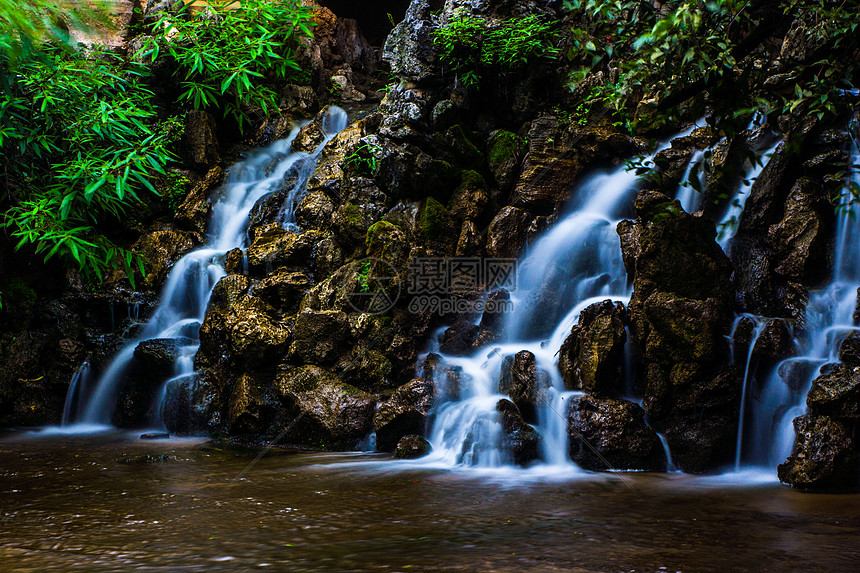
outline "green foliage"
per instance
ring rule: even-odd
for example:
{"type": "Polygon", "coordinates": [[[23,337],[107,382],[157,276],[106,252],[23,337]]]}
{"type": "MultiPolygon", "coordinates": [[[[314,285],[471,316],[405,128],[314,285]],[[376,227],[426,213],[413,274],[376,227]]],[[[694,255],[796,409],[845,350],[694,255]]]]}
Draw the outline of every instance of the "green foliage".
{"type": "Polygon", "coordinates": [[[357,175],[365,177],[372,177],[376,175],[378,168],[378,162],[377,155],[382,151],[379,146],[371,144],[363,144],[355,149],[350,155],[346,156],[345,161],[346,165],[357,175]]]}
{"type": "Polygon", "coordinates": [[[486,20],[461,13],[444,26],[434,31],[433,40],[439,51],[442,62],[451,68],[465,87],[478,87],[484,73],[489,71],[504,72],[518,69],[539,58],[554,59],[559,51],[553,44],[555,35],[550,24],[533,15],[492,23],[486,20]]]}
{"type": "Polygon", "coordinates": [[[797,110],[816,117],[835,116],[845,107],[841,90],[854,88],[858,71],[857,58],[847,56],[857,49],[858,27],[856,12],[843,3],[820,0],[802,0],[786,3],[733,0],[674,2],[670,11],[656,11],[651,3],[614,0],[565,1],[566,9],[575,14],[580,25],[573,32],[567,57],[580,67],[570,76],[571,89],[580,88],[602,71],[604,79],[590,95],[588,101],[610,107],[620,113],[628,113],[627,105],[651,98],[652,111],[641,118],[650,128],[674,120],[683,113],[696,117],[709,108],[712,116],[727,118],[719,127],[729,134],[744,124],[754,109],[790,113],[797,110]],[[787,68],[783,82],[774,81],[768,64],[779,56],[779,46],[767,41],[783,23],[793,22],[808,46],[801,65],[787,68]]]}
{"type": "Polygon", "coordinates": [[[152,32],[136,57],[154,61],[163,53],[173,61],[181,90],[179,101],[189,104],[195,109],[220,110],[224,116],[236,118],[241,128],[248,122],[250,109],[260,109],[266,116],[277,109],[277,81],[284,83],[294,77],[305,77],[293,57],[298,40],[311,35],[311,10],[296,0],[273,2],[266,0],[218,0],[210,3],[211,9],[195,15],[187,5],[176,14],[163,13],[152,27],[152,32]]]}
{"type": "Polygon", "coordinates": [[[21,247],[31,244],[46,261],[55,256],[78,268],[87,279],[101,280],[108,269],[122,267],[131,272],[132,256],[108,240],[99,229],[101,224],[119,221],[130,203],[138,201],[141,190],[156,193],[148,179],[154,174],[162,174],[171,156],[168,147],[172,139],[170,124],[158,124],[150,92],[141,82],[142,68],[127,66],[108,52],[76,53],[62,47],[44,46],[38,54],[25,60],[0,56],[0,65],[9,81],[0,99],[0,164],[5,192],[12,204],[5,214],[4,224],[21,247]]]}
{"type": "Polygon", "coordinates": [[[54,0],[0,0],[0,55],[11,61],[26,60],[41,53],[40,46],[45,42],[50,42],[56,45],[70,44],[69,28],[85,31],[93,24],[107,22],[100,1],[92,0],[88,6],[78,2],[73,8],[67,3],[54,0]]]}

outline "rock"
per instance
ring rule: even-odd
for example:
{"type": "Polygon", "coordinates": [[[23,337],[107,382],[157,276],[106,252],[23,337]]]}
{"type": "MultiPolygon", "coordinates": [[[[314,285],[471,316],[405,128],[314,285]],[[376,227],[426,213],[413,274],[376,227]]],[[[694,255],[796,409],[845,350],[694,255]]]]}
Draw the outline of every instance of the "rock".
{"type": "Polygon", "coordinates": [[[840,345],[839,358],[840,361],[852,367],[860,366],[860,332],[854,332],[844,339],[840,345]]]}
{"type": "Polygon", "coordinates": [[[537,423],[537,408],[547,402],[549,398],[547,392],[551,385],[549,375],[544,371],[537,368],[534,354],[524,350],[512,356],[507,356],[503,359],[499,384],[499,392],[507,395],[516,406],[526,422],[537,423]]]}
{"type": "Polygon", "coordinates": [[[284,436],[285,441],[329,449],[351,449],[371,431],[376,401],[373,396],[341,382],[331,373],[316,366],[303,366],[290,369],[280,374],[275,383],[278,392],[289,413],[288,418],[294,425],[284,436]]]}
{"type": "Polygon", "coordinates": [[[529,224],[533,218],[531,214],[519,208],[509,206],[501,209],[491,222],[488,229],[486,248],[488,256],[492,258],[516,258],[525,244],[529,224]]]}
{"type": "Polygon", "coordinates": [[[444,331],[438,350],[444,353],[456,356],[462,356],[467,355],[474,350],[474,343],[480,331],[480,327],[467,318],[461,318],[452,326],[444,331]]]}
{"type": "Polygon", "coordinates": [[[206,111],[198,110],[191,110],[186,114],[184,134],[182,140],[180,151],[188,165],[201,172],[207,172],[220,161],[219,145],[217,137],[217,127],[214,117],[206,111]]]}
{"type": "Polygon", "coordinates": [[[152,339],[141,342],[134,350],[134,357],[137,361],[142,376],[153,378],[163,381],[173,373],[176,361],[180,354],[179,349],[181,341],[177,339],[152,339]]]}
{"type": "Polygon", "coordinates": [[[819,368],[820,363],[816,361],[800,358],[783,361],[778,367],[777,373],[784,384],[794,392],[803,392],[808,386],[810,381],[819,368]]]}
{"type": "Polygon", "coordinates": [[[222,415],[228,396],[215,384],[216,380],[209,372],[201,371],[185,377],[169,381],[165,389],[165,396],[161,414],[167,430],[174,435],[211,435],[224,432],[222,415]]]}
{"type": "Polygon", "coordinates": [[[277,398],[269,388],[265,387],[262,379],[246,372],[240,376],[233,386],[229,398],[229,409],[227,415],[228,430],[231,435],[247,436],[256,439],[271,433],[274,420],[278,413],[279,409],[277,398]]]}
{"type": "Polygon", "coordinates": [[[476,220],[482,216],[489,202],[489,197],[484,179],[478,172],[470,170],[464,170],[461,175],[461,183],[455,190],[449,205],[449,211],[453,217],[461,220],[465,219],[476,220]]]}
{"type": "Polygon", "coordinates": [[[778,466],[778,476],[780,481],[800,489],[816,491],[857,491],[860,487],[860,459],[856,442],[851,436],[852,432],[845,424],[828,417],[808,414],[794,419],[794,428],[797,437],[793,452],[786,461],[778,466]]]}
{"type": "Polygon", "coordinates": [[[154,289],[163,284],[174,264],[185,254],[197,245],[197,241],[193,234],[175,230],[159,230],[147,234],[142,237],[132,246],[131,250],[142,257],[146,274],[143,278],[143,284],[154,289]]]}
{"type": "Polygon", "coordinates": [[[597,395],[617,397],[623,389],[623,375],[622,368],[627,337],[625,326],[627,318],[623,304],[607,300],[590,306],[580,313],[579,320],[563,343],[559,353],[559,368],[567,390],[580,390],[597,395]]]}
{"type": "Polygon", "coordinates": [[[513,132],[499,130],[490,134],[487,149],[487,159],[491,171],[501,193],[499,197],[493,197],[497,201],[510,192],[516,180],[519,168],[519,158],[525,155],[525,142],[520,140],[513,132]]]}
{"type": "Polygon", "coordinates": [[[204,233],[209,222],[212,206],[209,200],[210,193],[221,184],[224,176],[224,170],[216,166],[209,170],[205,177],[194,185],[176,211],[174,219],[179,226],[193,232],[204,233]]]}
{"type": "Polygon", "coordinates": [[[819,184],[807,178],[800,178],[795,182],[785,202],[783,219],[768,230],[768,242],[773,251],[773,260],[778,262],[774,268],[775,272],[787,278],[802,281],[811,279],[816,280],[826,272],[827,244],[831,235],[830,230],[830,221],[833,217],[833,209],[826,199],[819,184]]]}
{"type": "Polygon", "coordinates": [[[396,390],[389,399],[380,405],[373,418],[373,424],[377,439],[377,449],[381,451],[390,451],[394,450],[401,438],[410,434],[425,434],[426,418],[432,406],[435,394],[433,383],[420,378],[416,378],[396,390]]]}
{"type": "Polygon", "coordinates": [[[283,89],[281,93],[280,107],[305,114],[312,114],[318,107],[318,102],[317,97],[312,87],[292,84],[288,84],[283,89]]]}
{"type": "Polygon", "coordinates": [[[423,457],[430,453],[432,448],[429,442],[422,436],[413,434],[402,437],[397,444],[394,454],[395,459],[415,459],[423,457]]]}
{"type": "Polygon", "coordinates": [[[438,58],[433,40],[433,33],[437,28],[429,0],[412,0],[403,20],[390,33],[384,45],[382,59],[389,64],[391,73],[397,76],[417,83],[426,82],[436,77],[438,73],[436,66],[438,58]]]}
{"type": "Polygon", "coordinates": [[[540,436],[538,432],[523,420],[515,404],[508,400],[503,399],[498,401],[496,406],[503,433],[503,447],[512,455],[512,461],[518,465],[526,466],[540,458],[539,448],[540,436]]]}
{"type": "Polygon", "coordinates": [[[244,251],[239,248],[234,248],[227,252],[224,257],[224,264],[223,262],[224,270],[229,274],[245,274],[246,270],[246,259],[244,251]]]}
{"type": "Polygon", "coordinates": [[[602,399],[587,395],[571,397],[567,412],[567,421],[570,458],[581,467],[592,471],[628,470],[665,471],[667,460],[661,443],[654,430],[647,426],[644,419],[645,412],[638,406],[631,402],[606,398],[602,399]]]}
{"type": "Polygon", "coordinates": [[[290,359],[306,364],[327,365],[333,363],[339,355],[347,351],[351,340],[350,328],[347,316],[344,312],[338,310],[304,311],[297,315],[293,336],[294,340],[290,347],[290,359]]]}
{"type": "Polygon", "coordinates": [[[691,216],[680,209],[677,202],[656,191],[642,191],[636,199],[635,207],[638,218],[635,222],[621,222],[618,226],[625,266],[634,279],[633,292],[628,308],[634,356],[644,391],[643,407],[650,417],[652,426],[665,434],[673,454],[673,460],[683,471],[700,472],[716,468],[728,460],[733,451],[740,397],[741,380],[735,368],[731,366],[727,338],[733,319],[734,292],[731,284],[732,266],[715,241],[715,229],[709,220],[691,216]]]}
{"type": "Polygon", "coordinates": [[[302,272],[292,272],[281,268],[253,286],[253,294],[261,298],[279,311],[291,315],[297,308],[300,301],[310,286],[310,279],[302,272]]]}
{"type": "Polygon", "coordinates": [[[140,439],[145,440],[157,440],[168,439],[171,437],[169,433],[157,432],[159,433],[145,433],[140,435],[140,439]]]}
{"type": "Polygon", "coordinates": [[[831,369],[814,380],[806,399],[807,405],[811,414],[818,416],[828,416],[835,419],[844,419],[860,421],[860,366],[851,366],[844,364],[837,364],[831,369]]]}
{"type": "Polygon", "coordinates": [[[793,338],[790,326],[784,319],[772,319],[767,322],[755,342],[753,349],[753,356],[758,359],[776,363],[781,361],[794,355],[795,351],[793,338]]]}
{"type": "Polygon", "coordinates": [[[308,231],[300,234],[284,230],[280,225],[272,224],[257,231],[247,253],[249,272],[256,275],[266,274],[270,270],[282,267],[291,267],[297,269],[306,267],[311,260],[316,243],[325,236],[317,231],[308,231]]]}

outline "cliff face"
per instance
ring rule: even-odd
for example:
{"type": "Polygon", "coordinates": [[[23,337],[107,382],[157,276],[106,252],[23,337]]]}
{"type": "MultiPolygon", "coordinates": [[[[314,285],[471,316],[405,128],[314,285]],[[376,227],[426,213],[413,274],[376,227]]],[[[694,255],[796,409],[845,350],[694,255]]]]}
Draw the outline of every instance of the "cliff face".
{"type": "MultiPolygon", "coordinates": [[[[374,70],[386,66],[396,79],[380,101],[327,144],[296,213],[297,229],[284,230],[278,223],[279,209],[262,203],[254,210],[247,251],[230,254],[202,326],[194,381],[169,393],[166,422],[173,431],[283,440],[315,447],[351,448],[372,428],[392,451],[401,437],[421,432],[434,395],[445,390],[416,377],[432,378],[432,363],[415,364],[434,330],[450,325],[441,342],[464,353],[483,347],[498,334],[493,326],[456,313],[415,312],[405,281],[413,257],[517,257],[568,203],[573,182],[595,167],[616,164],[647,148],[646,140],[634,137],[609,114],[595,112],[573,121],[570,114],[583,100],[565,84],[570,70],[563,58],[537,58],[522,67],[486,76],[478,90],[467,88],[443,61],[433,31],[468,14],[489,26],[535,13],[556,24],[562,49],[571,22],[555,1],[413,1],[378,53],[362,39],[355,25],[320,7],[316,41],[304,47],[301,60],[314,72],[312,87],[291,86],[284,92],[284,115],[314,114],[322,100],[375,103],[374,70]],[[394,272],[379,286],[394,302],[382,311],[356,307],[355,300],[382,268],[361,266],[369,258],[394,272]],[[301,419],[285,436],[280,430],[301,419]],[[332,98],[331,81],[341,86],[332,98]]],[[[676,139],[660,154],[628,220],[618,227],[633,295],[627,308],[607,312],[607,322],[580,322],[560,362],[566,384],[589,393],[571,416],[581,433],[597,436],[609,427],[607,440],[635,452],[633,466],[656,469],[666,464],[651,427],[665,434],[676,462],[684,471],[705,472],[725,465],[734,456],[744,365],[730,352],[729,337],[737,311],[779,317],[800,331],[809,290],[824,282],[835,225],[829,195],[845,164],[845,118],[830,120],[784,115],[735,134],[704,129],[676,139]],[[717,225],[730,207],[717,190],[744,168],[745,150],[761,149],[762,135],[784,141],[751,188],[729,256],[719,247],[717,225]],[[703,189],[707,202],[694,213],[685,213],[673,195],[694,152],[711,149],[703,189]],[[618,371],[611,368],[626,340],[634,350],[636,384],[650,428],[637,405],[619,402],[618,371]],[[640,435],[635,447],[623,440],[640,435]]],[[[138,304],[143,317],[152,297],[117,288],[109,295],[88,293],[71,280],[60,295],[32,293],[6,309],[0,373],[0,421],[3,425],[57,423],[70,373],[89,354],[96,369],[124,333],[103,318],[109,310],[138,304]]],[[[200,242],[211,201],[233,154],[214,117],[188,114],[184,157],[193,188],[173,218],[153,223],[135,243],[151,263],[146,286],[157,292],[172,261],[200,242]]],[[[857,465],[857,445],[850,436],[857,421],[849,372],[843,385],[796,425],[801,436],[791,466],[779,474],[787,481],[809,487],[834,485],[857,465]],[[827,450],[830,471],[824,478],[799,463],[827,450]],[[829,436],[821,446],[811,435],[829,436]]],[[[526,434],[530,397],[500,407],[511,426],[526,434]]],[[[322,113],[301,129],[292,148],[312,149],[321,142],[322,113]]],[[[285,135],[289,121],[267,121],[248,143],[261,144],[285,135]]],[[[487,284],[475,284],[457,296],[469,300],[483,298],[487,284]]],[[[553,300],[546,300],[540,319],[555,323],[553,300]]],[[[771,42],[797,42],[797,37],[775,35],[771,42]]],[[[816,388],[834,387],[820,379],[816,388]]]]}

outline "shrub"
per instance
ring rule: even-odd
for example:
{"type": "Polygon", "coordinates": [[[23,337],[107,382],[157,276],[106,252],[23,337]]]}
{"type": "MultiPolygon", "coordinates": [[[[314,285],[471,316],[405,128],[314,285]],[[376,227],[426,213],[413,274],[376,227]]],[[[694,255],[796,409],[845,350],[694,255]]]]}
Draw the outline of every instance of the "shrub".
{"type": "Polygon", "coordinates": [[[237,120],[241,130],[247,121],[249,108],[258,108],[266,115],[277,109],[277,81],[302,76],[301,69],[293,57],[300,38],[311,36],[311,11],[298,0],[219,0],[210,2],[210,8],[199,14],[192,13],[190,6],[183,6],[177,14],[163,12],[155,23],[136,58],[154,61],[162,54],[168,55],[175,65],[174,75],[179,82],[181,93],[178,100],[189,103],[194,109],[220,110],[225,117],[231,116],[237,120]]]}

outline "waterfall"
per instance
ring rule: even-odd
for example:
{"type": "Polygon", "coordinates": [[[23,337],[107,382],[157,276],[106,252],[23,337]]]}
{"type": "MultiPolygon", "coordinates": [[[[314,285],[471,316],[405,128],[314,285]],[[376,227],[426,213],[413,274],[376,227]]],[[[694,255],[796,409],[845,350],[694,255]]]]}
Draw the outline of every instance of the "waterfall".
{"type": "MultiPolygon", "coordinates": [[[[638,188],[636,175],[622,167],[612,172],[593,175],[577,187],[567,213],[537,241],[519,261],[517,289],[511,295],[513,310],[505,318],[500,342],[481,348],[470,356],[443,355],[435,371],[453,373],[458,378],[457,393],[445,392],[435,411],[428,436],[433,449],[426,461],[448,466],[496,467],[511,464],[511,453],[505,448],[501,423],[496,408],[497,401],[508,397],[500,393],[498,384],[504,357],[526,349],[534,354],[537,368],[546,372],[549,387],[536,412],[536,427],[541,436],[540,447],[541,459],[551,466],[572,466],[568,454],[566,408],[569,398],[581,393],[566,390],[557,367],[557,353],[583,309],[594,303],[609,299],[627,304],[630,294],[616,227],[631,205],[638,188]]],[[[446,388],[446,383],[437,379],[437,383],[446,388]]]]}
{"type": "MultiPolygon", "coordinates": [[[[833,272],[830,283],[820,290],[811,292],[805,313],[806,331],[800,343],[800,355],[783,361],[776,367],[764,383],[760,393],[747,399],[741,415],[750,422],[739,431],[737,460],[746,464],[772,467],[786,459],[794,444],[793,420],[806,412],[806,395],[823,365],[837,361],[840,343],[850,333],[859,330],[854,318],[860,279],[860,205],[851,192],[852,185],[860,184],[860,152],[856,139],[852,139],[848,181],[843,190],[837,215],[833,272]],[[746,449],[741,460],[740,447],[742,443],[746,449]]],[[[750,392],[745,387],[745,396],[750,392]]]]}
{"type": "MultiPolygon", "coordinates": [[[[312,154],[291,152],[291,146],[298,133],[296,127],[289,136],[253,153],[245,160],[233,166],[213,208],[205,245],[181,258],[173,267],[164,286],[156,309],[138,337],[128,342],[114,357],[94,386],[91,393],[73,395],[80,384],[71,384],[68,404],[77,399],[80,415],[64,422],[106,424],[110,422],[121,387],[131,367],[136,347],[143,341],[155,339],[170,339],[175,341],[178,352],[171,381],[181,379],[193,374],[193,359],[199,346],[199,332],[213,287],[226,273],[222,265],[224,254],[233,249],[247,247],[247,232],[250,212],[258,201],[273,193],[284,190],[285,179],[290,185],[281,213],[282,224],[293,225],[295,208],[302,198],[307,180],[313,172],[323,148],[347,123],[346,111],[330,106],[322,122],[325,139],[312,154]]],[[[166,381],[159,395],[163,398],[166,381]]],[[[161,412],[159,403],[154,411],[161,412]]]]}
{"type": "Polygon", "coordinates": [[[696,211],[700,208],[702,200],[702,194],[700,190],[703,190],[705,186],[705,173],[703,168],[705,157],[705,152],[700,150],[696,150],[691,157],[688,163],[681,181],[681,185],[677,193],[676,198],[680,203],[683,210],[688,213],[692,213],[696,211]],[[691,174],[695,176],[698,185],[694,185],[690,181],[691,174]]]}

